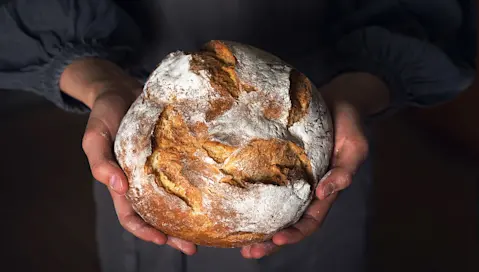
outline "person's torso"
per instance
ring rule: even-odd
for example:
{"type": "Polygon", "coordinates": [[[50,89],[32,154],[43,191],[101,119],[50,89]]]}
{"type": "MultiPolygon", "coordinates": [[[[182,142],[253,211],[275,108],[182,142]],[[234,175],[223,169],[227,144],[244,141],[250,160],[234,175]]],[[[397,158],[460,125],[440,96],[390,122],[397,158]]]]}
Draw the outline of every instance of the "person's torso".
{"type": "MultiPolygon", "coordinates": [[[[476,17],[463,14],[461,23],[460,2],[463,10],[472,5],[472,0],[448,0],[436,1],[430,0],[419,3],[412,0],[280,0],[115,0],[135,20],[141,29],[147,42],[142,52],[141,65],[147,71],[151,71],[166,54],[177,50],[194,51],[199,49],[205,42],[215,39],[231,40],[252,45],[275,54],[304,72],[317,81],[326,77],[327,64],[321,62],[325,45],[356,29],[372,25],[378,25],[386,28],[393,32],[397,32],[436,44],[456,59],[466,59],[473,63],[475,58],[475,52],[467,49],[475,48],[475,43],[469,42],[469,48],[451,37],[476,37],[467,33],[458,32],[458,28],[467,28],[468,22],[463,18],[476,17]],[[441,24],[441,18],[456,18],[454,25],[441,24]]],[[[474,20],[468,23],[476,25],[474,20]]]]}
{"type": "Polygon", "coordinates": [[[142,1],[118,1],[139,25],[148,41],[148,49],[144,57],[151,67],[155,65],[168,53],[177,50],[184,50],[189,51],[196,50],[207,41],[215,39],[224,40],[230,40],[250,44],[278,55],[288,61],[318,49],[321,36],[320,31],[323,24],[325,4],[325,0],[298,0],[292,1],[284,0],[144,0],[142,1]]]}

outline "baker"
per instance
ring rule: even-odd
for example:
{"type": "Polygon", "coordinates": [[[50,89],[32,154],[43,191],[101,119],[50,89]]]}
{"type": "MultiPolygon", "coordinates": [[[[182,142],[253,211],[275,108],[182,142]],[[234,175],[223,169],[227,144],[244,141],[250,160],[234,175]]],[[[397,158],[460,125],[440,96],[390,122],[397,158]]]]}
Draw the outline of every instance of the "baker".
{"type": "Polygon", "coordinates": [[[18,0],[2,5],[0,15],[0,88],[31,91],[43,96],[65,110],[91,114],[82,143],[96,181],[94,187],[97,217],[97,235],[102,271],[295,271],[367,271],[367,222],[371,215],[368,201],[371,188],[370,163],[366,158],[368,149],[367,128],[363,123],[407,106],[432,106],[450,99],[471,85],[475,68],[475,18],[473,1],[361,1],[284,1],[158,0],[154,1],[62,0],[18,0]],[[121,120],[143,89],[143,84],[159,62],[169,53],[178,50],[195,51],[209,40],[230,40],[252,45],[278,56],[309,77],[318,88],[330,110],[334,128],[334,146],[329,171],[314,192],[314,198],[299,221],[262,242],[236,249],[225,249],[197,246],[192,243],[160,232],[138,216],[126,196],[129,188],[128,180],[113,153],[113,146],[121,120]]]}

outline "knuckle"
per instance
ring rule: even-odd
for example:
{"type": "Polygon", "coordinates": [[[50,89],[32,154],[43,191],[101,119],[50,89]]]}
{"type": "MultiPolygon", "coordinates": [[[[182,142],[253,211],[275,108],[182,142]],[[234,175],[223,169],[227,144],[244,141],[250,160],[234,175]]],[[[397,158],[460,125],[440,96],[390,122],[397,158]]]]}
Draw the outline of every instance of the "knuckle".
{"type": "Polygon", "coordinates": [[[359,146],[359,148],[362,154],[364,154],[364,156],[367,156],[369,153],[369,144],[366,142],[368,141],[364,141],[362,145],[359,146]]]}
{"type": "Polygon", "coordinates": [[[345,169],[338,173],[335,184],[336,183],[338,188],[335,189],[337,190],[341,190],[347,188],[352,182],[353,177],[353,173],[348,170],[345,169]]]}
{"type": "Polygon", "coordinates": [[[136,219],[133,215],[129,215],[121,218],[121,220],[119,217],[120,222],[122,225],[124,229],[125,229],[136,236],[140,238],[141,234],[145,231],[144,225],[142,224],[140,220],[134,220],[136,219]]]}
{"type": "Polygon", "coordinates": [[[345,177],[344,182],[344,186],[347,187],[351,185],[352,183],[353,178],[353,174],[352,173],[348,173],[345,177]]]}
{"type": "Polygon", "coordinates": [[[91,150],[96,145],[105,141],[110,142],[111,140],[111,134],[108,128],[104,122],[94,117],[90,117],[88,124],[82,139],[82,147],[85,153],[91,150]]]}
{"type": "Polygon", "coordinates": [[[136,230],[131,221],[127,217],[123,216],[118,216],[119,222],[122,227],[126,230],[132,233],[134,233],[136,230]]]}
{"type": "Polygon", "coordinates": [[[358,140],[354,142],[354,150],[355,156],[357,156],[357,163],[356,167],[358,167],[365,161],[369,154],[369,145],[367,141],[365,140],[358,140]]]}
{"type": "Polygon", "coordinates": [[[101,162],[91,164],[90,168],[92,173],[93,177],[97,180],[104,183],[106,182],[104,175],[105,164],[102,160],[101,162]]]}
{"type": "Polygon", "coordinates": [[[369,151],[369,145],[365,137],[364,136],[361,136],[354,142],[354,146],[356,150],[356,152],[363,154],[367,154],[369,151]]]}
{"type": "Polygon", "coordinates": [[[89,149],[98,137],[98,133],[95,130],[91,129],[87,129],[84,134],[84,135],[82,139],[82,147],[85,153],[86,153],[90,150],[89,149]]]}

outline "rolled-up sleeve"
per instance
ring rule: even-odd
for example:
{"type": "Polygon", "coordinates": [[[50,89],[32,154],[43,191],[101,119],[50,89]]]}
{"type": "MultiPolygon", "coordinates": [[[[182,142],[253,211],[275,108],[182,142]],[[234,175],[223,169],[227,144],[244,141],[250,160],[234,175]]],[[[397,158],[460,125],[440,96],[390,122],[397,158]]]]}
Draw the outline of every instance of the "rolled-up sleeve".
{"type": "Polygon", "coordinates": [[[335,72],[339,73],[355,71],[368,72],[381,78],[389,86],[391,103],[389,110],[399,109],[405,106],[429,106],[436,105],[451,99],[471,85],[474,77],[473,68],[461,67],[452,61],[448,55],[431,43],[414,38],[391,32],[385,28],[374,26],[356,30],[343,37],[336,46],[335,50],[337,58],[335,72]]]}
{"type": "Polygon", "coordinates": [[[19,90],[31,91],[43,96],[61,108],[72,111],[85,111],[86,107],[81,103],[61,92],[59,88],[59,79],[65,67],[78,58],[89,57],[98,57],[111,60],[118,63],[126,60],[139,44],[141,38],[135,24],[130,17],[109,0],[16,0],[0,7],[0,89],[19,90]]]}

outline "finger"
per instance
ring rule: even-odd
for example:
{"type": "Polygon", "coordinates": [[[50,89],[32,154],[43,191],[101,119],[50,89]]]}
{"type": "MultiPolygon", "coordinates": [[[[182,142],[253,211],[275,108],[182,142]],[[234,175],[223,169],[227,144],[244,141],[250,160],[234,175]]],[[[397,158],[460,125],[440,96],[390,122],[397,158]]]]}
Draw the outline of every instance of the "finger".
{"type": "Polygon", "coordinates": [[[131,94],[127,95],[113,91],[109,91],[102,94],[95,102],[90,115],[90,118],[101,120],[110,134],[112,141],[115,137],[121,122],[125,114],[128,110],[131,104],[134,100],[134,95],[131,94]]]}
{"type": "Polygon", "coordinates": [[[350,185],[352,181],[352,177],[368,156],[368,143],[360,125],[360,120],[352,114],[350,114],[345,110],[338,114],[336,121],[336,125],[337,129],[335,139],[335,150],[333,156],[331,165],[332,169],[322,178],[318,187],[319,192],[318,197],[322,199],[335,192],[344,189],[350,185]]]}
{"type": "Polygon", "coordinates": [[[187,255],[191,255],[195,254],[197,250],[196,245],[192,243],[175,237],[169,236],[168,235],[168,239],[167,244],[172,247],[176,249],[181,251],[187,255]]]}
{"type": "Polygon", "coordinates": [[[368,154],[368,143],[366,138],[362,129],[362,123],[357,111],[346,105],[340,104],[335,110],[335,145],[331,163],[331,169],[321,180],[316,189],[316,194],[319,199],[324,199],[335,192],[345,189],[351,184],[353,176],[365,160],[368,154]]]}
{"type": "Polygon", "coordinates": [[[258,259],[263,258],[263,257],[274,253],[278,251],[280,248],[279,246],[275,244],[271,241],[267,241],[267,242],[255,244],[251,245],[250,252],[251,258],[258,259]]]}
{"type": "Polygon", "coordinates": [[[194,244],[175,237],[167,237],[167,236],[151,226],[138,216],[125,196],[122,196],[110,191],[120,224],[128,231],[140,239],[160,245],[168,244],[170,246],[183,252],[188,255],[193,255],[196,251],[196,247],[194,244]]]}
{"type": "Polygon", "coordinates": [[[300,220],[294,225],[279,232],[273,236],[272,240],[276,245],[280,245],[293,244],[298,242],[302,240],[313,233],[319,228],[327,214],[327,213],[335,199],[336,199],[336,195],[332,195],[324,200],[315,199],[310,205],[300,220]]]}
{"type": "Polygon", "coordinates": [[[114,158],[112,148],[115,135],[122,118],[129,106],[128,99],[123,97],[118,94],[106,92],[95,101],[87,126],[83,139],[82,146],[84,151],[87,156],[93,176],[99,181],[110,187],[119,194],[125,194],[128,188],[128,183],[126,177],[114,158]]]}
{"type": "Polygon", "coordinates": [[[316,189],[316,197],[322,200],[325,199],[336,192],[343,190],[348,187],[349,187],[352,182],[353,176],[353,172],[341,167],[337,167],[330,170],[323,178],[319,183],[316,189]]]}
{"type": "Polygon", "coordinates": [[[341,167],[350,172],[355,173],[359,167],[364,161],[368,154],[368,143],[362,128],[362,121],[355,111],[346,107],[342,107],[341,110],[337,110],[335,121],[335,147],[332,160],[332,168],[337,167],[341,167]]]}
{"type": "Polygon", "coordinates": [[[355,173],[360,166],[366,159],[369,151],[367,140],[364,135],[350,135],[347,139],[343,139],[340,148],[336,149],[335,153],[332,160],[332,167],[341,167],[348,171],[348,172],[355,173]]]}
{"type": "Polygon", "coordinates": [[[126,177],[123,172],[114,159],[111,148],[112,144],[112,137],[107,127],[103,121],[93,116],[91,116],[87,125],[87,128],[84,135],[82,145],[84,151],[88,159],[91,171],[95,179],[108,186],[117,193],[121,195],[127,194],[128,186],[128,182],[126,177]]]}
{"type": "Polygon", "coordinates": [[[125,196],[116,193],[110,190],[114,205],[120,224],[128,231],[140,239],[146,241],[155,243],[159,245],[163,245],[167,243],[167,239],[166,235],[165,235],[148,224],[136,214],[131,205],[125,196]]]}
{"type": "Polygon", "coordinates": [[[247,245],[247,246],[242,247],[240,253],[241,251],[241,253],[243,257],[248,259],[252,258],[251,253],[251,247],[252,247],[251,245],[247,245]]]}

